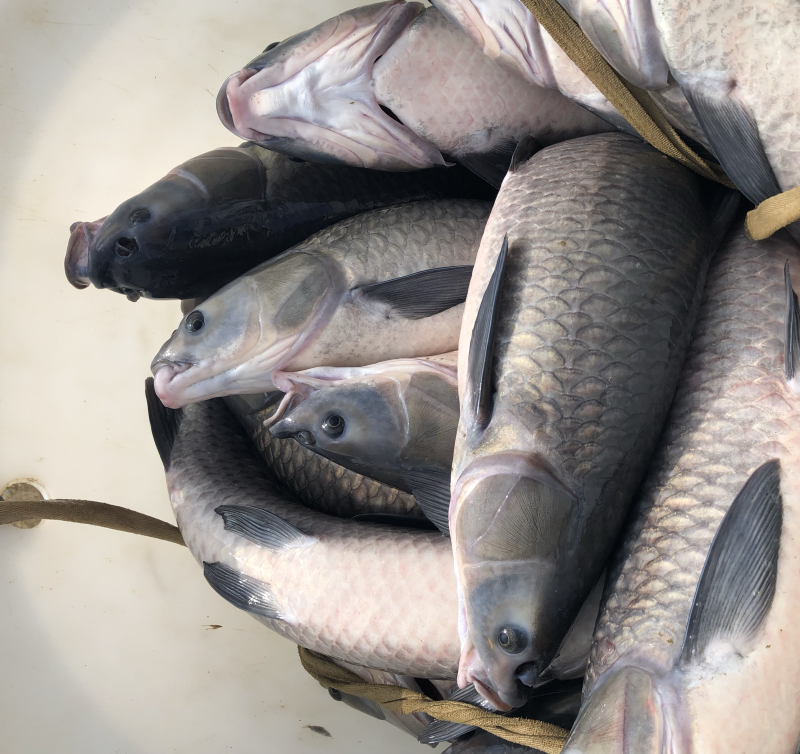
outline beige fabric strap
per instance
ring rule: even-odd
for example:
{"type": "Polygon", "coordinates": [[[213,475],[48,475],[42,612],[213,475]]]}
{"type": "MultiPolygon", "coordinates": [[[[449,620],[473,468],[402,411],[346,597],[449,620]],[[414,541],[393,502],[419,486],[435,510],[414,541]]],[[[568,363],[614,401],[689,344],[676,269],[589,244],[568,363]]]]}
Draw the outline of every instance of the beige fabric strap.
{"type": "Polygon", "coordinates": [[[61,499],[34,501],[0,501],[0,525],[35,519],[59,520],[92,525],[155,538],[181,545],[186,545],[177,526],[130,509],[103,503],[83,500],[61,499]]]}
{"type": "Polygon", "coordinates": [[[325,656],[298,646],[300,660],[305,670],[323,686],[369,699],[397,713],[404,714],[424,712],[439,720],[476,726],[506,740],[551,754],[560,754],[568,737],[568,732],[562,728],[545,722],[499,715],[469,704],[445,700],[437,701],[423,694],[398,686],[367,683],[351,671],[341,668],[325,656]]]}
{"type": "MultiPolygon", "coordinates": [[[[642,137],[655,148],[701,175],[731,188],[736,188],[718,164],[705,161],[686,145],[647,92],[623,80],[592,44],[577,24],[556,0],[521,0],[540,24],[587,77],[642,137]]],[[[745,230],[750,240],[763,240],[781,228],[800,219],[800,186],[765,200],[747,215],[745,230]]]]}

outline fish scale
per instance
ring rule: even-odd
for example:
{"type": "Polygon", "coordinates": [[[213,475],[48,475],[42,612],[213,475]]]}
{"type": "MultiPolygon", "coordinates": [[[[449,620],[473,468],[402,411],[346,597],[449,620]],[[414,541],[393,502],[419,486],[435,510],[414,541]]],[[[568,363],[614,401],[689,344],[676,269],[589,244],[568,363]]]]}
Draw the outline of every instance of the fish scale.
{"type": "Polygon", "coordinates": [[[715,305],[702,308],[684,369],[685,378],[678,389],[665,433],[607,584],[607,598],[600,615],[587,678],[587,691],[604,671],[637,645],[647,644],[648,660],[669,668],[680,651],[695,589],[711,541],[728,507],[751,473],[767,460],[788,455],[792,444],[797,442],[800,407],[784,381],[782,336],[785,317],[783,265],[787,255],[777,253],[773,244],[748,242],[743,236],[712,266],[705,298],[715,305]]]}
{"type": "Polygon", "coordinates": [[[699,179],[628,134],[603,134],[547,147],[521,163],[506,177],[483,236],[469,291],[459,346],[459,383],[462,411],[453,468],[450,523],[468,633],[463,637],[459,681],[481,684],[491,702],[498,693],[502,702],[515,707],[554,653],[578,606],[597,581],[654,448],[671,401],[699,303],[707,266],[719,236],[715,223],[727,227],[732,215],[731,197],[704,194],[699,179]],[[490,336],[486,334],[491,295],[502,248],[507,248],[490,336]],[[470,349],[481,355],[485,337],[493,350],[491,387],[484,387],[482,357],[471,363],[470,349]],[[530,530],[520,539],[523,524],[530,530]]]}
{"type": "Polygon", "coordinates": [[[231,413],[220,399],[187,406],[168,462],[167,481],[174,512],[188,548],[200,563],[220,563],[267,584],[281,609],[289,616],[286,621],[254,616],[284,637],[306,647],[356,664],[419,677],[453,679],[457,665],[456,595],[449,541],[439,534],[356,523],[318,513],[298,504],[272,484],[231,413]],[[316,540],[302,547],[273,552],[225,529],[222,518],[215,511],[220,505],[253,506],[267,509],[316,540]]]}

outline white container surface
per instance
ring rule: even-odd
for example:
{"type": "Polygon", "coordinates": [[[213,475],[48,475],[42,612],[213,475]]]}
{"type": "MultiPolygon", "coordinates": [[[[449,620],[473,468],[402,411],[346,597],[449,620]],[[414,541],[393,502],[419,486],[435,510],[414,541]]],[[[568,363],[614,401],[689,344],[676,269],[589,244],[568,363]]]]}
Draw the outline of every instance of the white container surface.
{"type": "MultiPolygon", "coordinates": [[[[0,159],[0,323],[0,488],[9,480],[30,476],[43,484],[51,496],[105,501],[172,521],[162,468],[150,434],[142,388],[152,357],[180,320],[178,302],[130,301],[109,291],[72,289],[62,268],[71,222],[100,218],[186,159],[213,148],[238,143],[217,121],[214,99],[222,81],[270,43],[307,28],[358,3],[339,0],[216,0],[70,2],[14,0],[0,4],[0,114],[3,143],[0,159]]],[[[0,526],[0,754],[109,754],[313,752],[425,752],[405,733],[336,702],[301,669],[294,647],[212,593],[188,550],[171,544],[88,526],[46,521],[32,531],[0,526]],[[312,732],[309,725],[326,727],[331,739],[312,732]]]]}

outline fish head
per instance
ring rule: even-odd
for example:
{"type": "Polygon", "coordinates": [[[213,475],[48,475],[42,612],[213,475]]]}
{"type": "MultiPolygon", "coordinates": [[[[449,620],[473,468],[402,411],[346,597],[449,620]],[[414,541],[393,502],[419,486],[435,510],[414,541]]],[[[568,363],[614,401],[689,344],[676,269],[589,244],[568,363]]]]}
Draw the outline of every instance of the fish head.
{"type": "Polygon", "coordinates": [[[170,338],[162,347],[151,364],[157,394],[166,407],[175,408],[214,397],[238,393],[251,393],[273,390],[272,372],[293,353],[293,349],[313,338],[327,301],[336,297],[332,292],[334,288],[327,266],[314,256],[302,253],[289,253],[269,261],[229,284],[188,313],[170,338]]]}
{"type": "Polygon", "coordinates": [[[440,152],[383,110],[376,100],[372,85],[372,65],[405,30],[422,10],[422,4],[391,0],[350,10],[269,48],[224,82],[217,97],[217,112],[223,124],[236,135],[283,154],[315,162],[328,162],[386,170],[411,170],[446,164],[440,152]]]}
{"type": "Polygon", "coordinates": [[[406,440],[403,406],[395,385],[389,380],[345,380],[336,385],[311,388],[302,385],[302,374],[290,376],[282,374],[276,378],[276,386],[296,396],[295,401],[270,428],[271,436],[278,438],[293,438],[310,449],[327,457],[364,464],[387,466],[396,466],[406,440]]]}
{"type": "Polygon", "coordinates": [[[544,598],[552,599],[553,586],[558,584],[557,557],[565,544],[576,499],[546,469],[512,458],[479,461],[467,468],[456,483],[451,508],[451,526],[465,627],[459,671],[459,686],[471,682],[494,706],[517,707],[524,703],[530,688],[540,684],[542,675],[564,637],[555,635],[549,616],[542,620],[544,598]]]}
{"type": "Polygon", "coordinates": [[[172,170],[169,174],[140,193],[122,203],[96,228],[91,224],[73,231],[65,264],[68,280],[82,288],[91,281],[95,286],[122,293],[135,301],[142,295],[159,299],[169,287],[172,296],[183,285],[194,291],[193,281],[175,281],[176,260],[189,256],[194,260],[194,266],[182,265],[182,269],[194,269],[193,278],[201,279],[207,269],[206,264],[219,250],[221,233],[236,225],[237,206],[239,215],[264,198],[265,170],[256,157],[244,149],[224,148],[195,157],[172,170]]]}

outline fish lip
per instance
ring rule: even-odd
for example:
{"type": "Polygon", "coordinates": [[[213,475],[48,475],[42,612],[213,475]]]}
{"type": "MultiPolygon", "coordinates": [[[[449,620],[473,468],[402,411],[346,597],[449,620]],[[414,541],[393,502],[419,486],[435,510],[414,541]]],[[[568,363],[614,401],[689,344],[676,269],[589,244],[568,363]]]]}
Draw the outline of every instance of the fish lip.
{"type": "MultiPolygon", "coordinates": [[[[241,137],[235,126],[233,116],[228,98],[228,86],[231,80],[235,78],[242,83],[258,72],[255,68],[244,68],[239,71],[227,77],[220,88],[216,100],[216,109],[218,117],[224,126],[237,137],[241,137]]],[[[267,141],[273,138],[265,134],[257,134],[261,137],[263,137],[262,141],[267,141]]]]}
{"type": "Polygon", "coordinates": [[[184,404],[177,397],[173,388],[176,377],[185,373],[195,365],[193,362],[183,361],[175,361],[163,358],[154,360],[151,366],[151,371],[154,376],[154,387],[157,395],[165,407],[173,409],[181,408],[184,404]]]}
{"type": "Polygon", "coordinates": [[[85,289],[92,281],[89,276],[90,256],[90,248],[106,217],[94,222],[77,221],[70,226],[70,236],[65,257],[64,268],[67,279],[72,286],[78,289],[85,289]]]}
{"type": "Polygon", "coordinates": [[[478,692],[491,704],[500,712],[508,712],[514,708],[505,702],[491,686],[483,683],[470,675],[468,679],[475,687],[478,692]]]}

